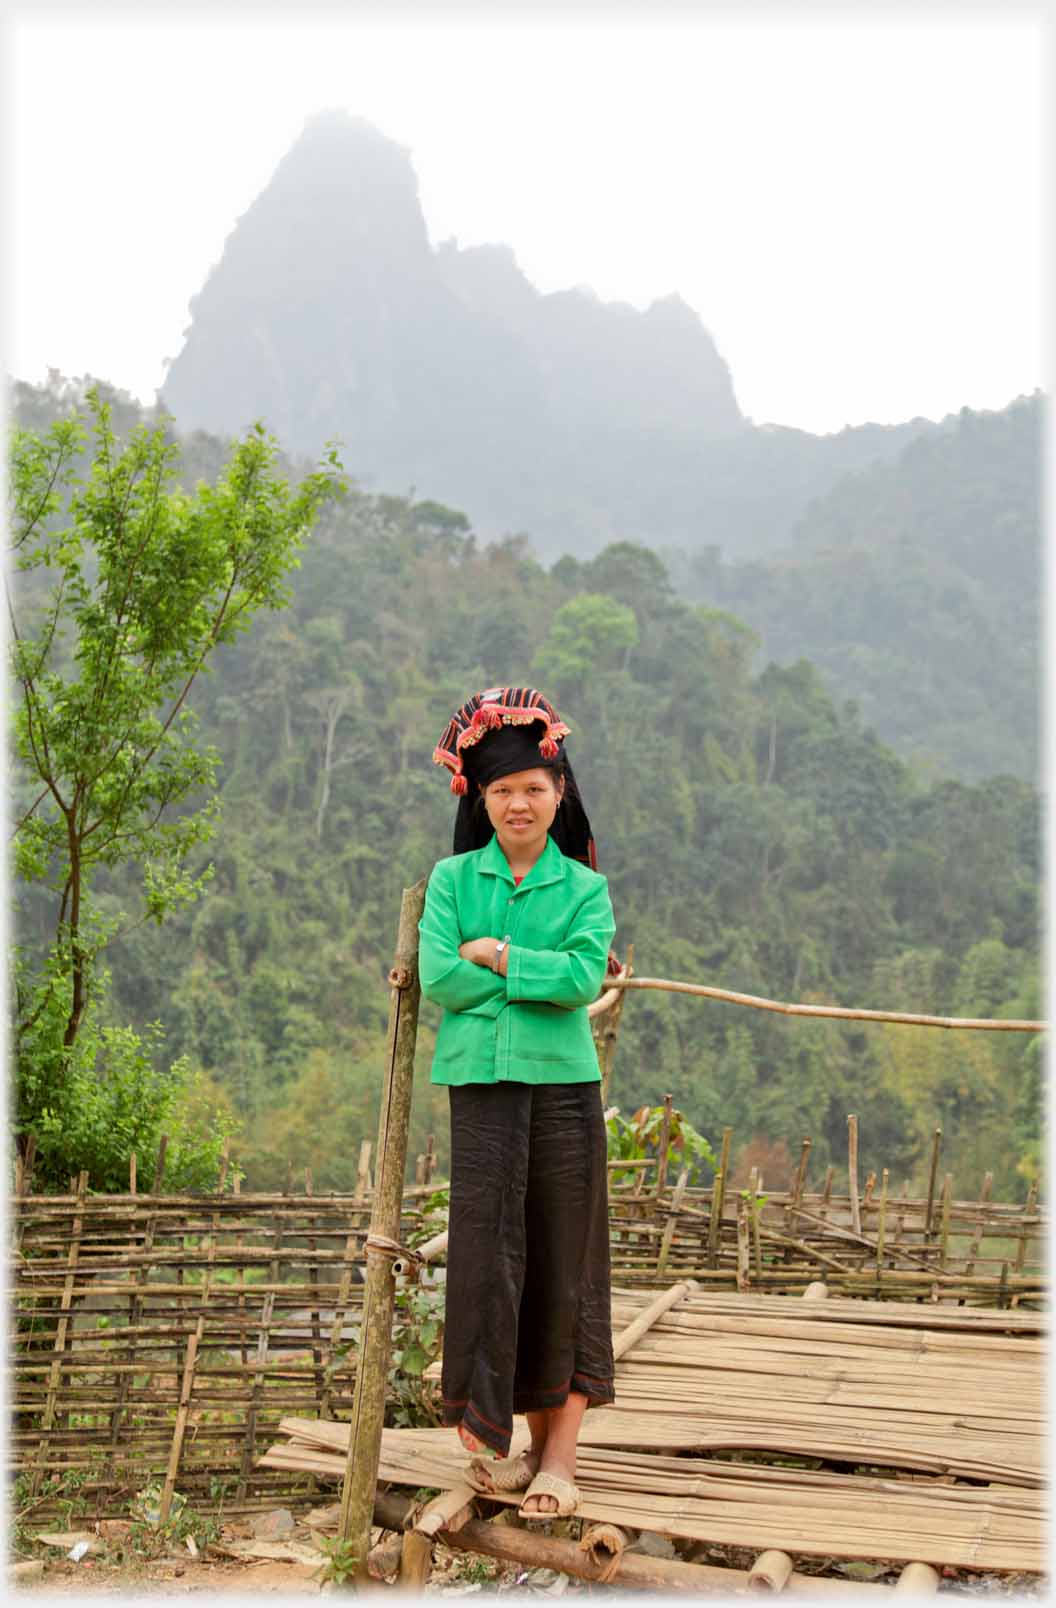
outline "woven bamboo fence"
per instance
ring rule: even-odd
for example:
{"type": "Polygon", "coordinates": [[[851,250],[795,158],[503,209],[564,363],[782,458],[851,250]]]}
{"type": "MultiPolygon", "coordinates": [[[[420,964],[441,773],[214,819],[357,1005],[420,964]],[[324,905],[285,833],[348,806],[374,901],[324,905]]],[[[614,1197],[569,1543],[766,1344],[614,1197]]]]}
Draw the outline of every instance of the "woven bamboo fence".
{"type": "MultiPolygon", "coordinates": [[[[301,1193],[188,1195],[91,1195],[83,1174],[71,1195],[16,1196],[11,1207],[15,1275],[10,1306],[14,1376],[11,1456],[36,1498],[63,1475],[77,1474],[79,1495],[98,1516],[126,1513],[130,1497],[152,1480],[228,1511],[253,1511],[287,1493],[290,1481],[259,1473],[254,1462],[283,1412],[348,1413],[354,1379],[347,1357],[354,1345],[370,1202],[368,1143],[361,1152],[359,1188],[351,1195],[313,1195],[309,1178],[301,1193]]],[[[421,1202],[434,1187],[426,1180],[405,1192],[401,1234],[411,1239],[422,1224],[421,1202]]]]}
{"type": "Polygon", "coordinates": [[[887,1169],[868,1175],[863,1189],[857,1188],[853,1158],[857,1135],[852,1116],[848,1193],[834,1193],[834,1169],[830,1166],[818,1187],[806,1187],[811,1140],[805,1138],[793,1177],[775,1191],[752,1169],[745,1189],[727,1185],[732,1130],[724,1130],[719,1170],[712,1185],[690,1187],[685,1168],[671,1184],[672,1161],[661,1138],[658,1157],[644,1162],[610,1162],[610,1220],[613,1278],[623,1284],[653,1286],[678,1276],[691,1276],[709,1288],[796,1294],[821,1277],[835,1293],[890,1299],[930,1299],[1012,1307],[1041,1300],[1046,1288],[1046,1219],[1038,1203],[1038,1184],[1032,1183],[1022,1204],[992,1201],[992,1175],[987,1172],[975,1199],[955,1195],[952,1173],[940,1173],[941,1131],[934,1132],[927,1194],[910,1196],[908,1182],[895,1194],[887,1169]]]}

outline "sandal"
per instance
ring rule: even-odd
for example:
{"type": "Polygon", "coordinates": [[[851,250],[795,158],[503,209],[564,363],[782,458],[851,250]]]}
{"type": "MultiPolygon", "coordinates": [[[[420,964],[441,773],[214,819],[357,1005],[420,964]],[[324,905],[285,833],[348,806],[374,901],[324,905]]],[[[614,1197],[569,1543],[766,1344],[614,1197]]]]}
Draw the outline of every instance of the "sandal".
{"type": "Polygon", "coordinates": [[[527,1449],[506,1458],[491,1461],[478,1456],[472,1459],[465,1476],[466,1482],[482,1494],[492,1494],[496,1492],[514,1493],[525,1490],[537,1472],[538,1461],[527,1449]]]}
{"type": "Polygon", "coordinates": [[[545,1522],[552,1519],[568,1517],[575,1512],[580,1500],[580,1492],[574,1484],[550,1473],[540,1472],[532,1480],[525,1494],[525,1502],[531,1497],[550,1496],[557,1502],[557,1511],[526,1510],[523,1501],[518,1510],[519,1516],[528,1521],[545,1522]]]}

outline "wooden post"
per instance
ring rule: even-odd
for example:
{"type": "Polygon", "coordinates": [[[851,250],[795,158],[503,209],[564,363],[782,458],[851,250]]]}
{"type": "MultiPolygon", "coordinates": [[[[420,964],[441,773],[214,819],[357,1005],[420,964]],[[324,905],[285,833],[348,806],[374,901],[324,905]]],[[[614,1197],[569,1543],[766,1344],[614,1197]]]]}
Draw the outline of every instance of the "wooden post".
{"type": "Polygon", "coordinates": [[[850,1113],[847,1117],[848,1135],[848,1165],[849,1193],[853,1232],[861,1235],[861,1225],[858,1180],[858,1129],[857,1116],[850,1113]]]}
{"type": "Polygon", "coordinates": [[[390,1354],[395,1288],[391,1255],[380,1242],[396,1243],[399,1235],[413,1079],[420,987],[418,973],[418,924],[424,904],[425,880],[403,891],[394,964],[390,974],[391,993],[385,1076],[379,1119],[377,1161],[360,1334],[361,1338],[342,1496],[339,1535],[356,1556],[356,1579],[366,1580],[390,1354]]]}

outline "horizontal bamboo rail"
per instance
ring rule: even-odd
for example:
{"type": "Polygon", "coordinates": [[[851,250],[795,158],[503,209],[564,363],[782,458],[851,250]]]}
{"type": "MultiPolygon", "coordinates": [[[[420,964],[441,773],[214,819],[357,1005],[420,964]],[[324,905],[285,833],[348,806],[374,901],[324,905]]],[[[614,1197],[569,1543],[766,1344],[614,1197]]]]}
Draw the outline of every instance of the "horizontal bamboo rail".
{"type": "Polygon", "coordinates": [[[792,1016],[883,1022],[948,1029],[1011,1031],[1035,1033],[1049,1031],[1045,1021],[948,1018],[928,1015],[831,1006],[819,1006],[782,1002],[711,986],[664,979],[619,976],[607,980],[605,993],[594,1003],[598,1010],[607,1006],[608,997],[626,989],[677,992],[792,1016]]]}

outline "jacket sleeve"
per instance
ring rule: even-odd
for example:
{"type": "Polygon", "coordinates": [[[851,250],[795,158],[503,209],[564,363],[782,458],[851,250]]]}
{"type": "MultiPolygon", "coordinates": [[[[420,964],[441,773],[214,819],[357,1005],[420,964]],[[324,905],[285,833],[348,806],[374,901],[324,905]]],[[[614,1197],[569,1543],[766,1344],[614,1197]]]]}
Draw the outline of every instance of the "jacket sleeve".
{"type": "Polygon", "coordinates": [[[419,926],[419,973],[423,996],[452,1012],[471,1011],[486,1015],[497,1015],[507,1001],[507,980],[499,974],[460,957],[457,951],[462,940],[453,891],[448,873],[442,862],[435,866],[428,883],[423,913],[419,926]]]}
{"type": "Polygon", "coordinates": [[[582,901],[559,948],[555,950],[539,949],[510,944],[506,982],[507,995],[510,1001],[539,1001],[571,1009],[585,1006],[598,997],[606,972],[607,958],[615,926],[606,880],[599,876],[582,901]]]}

